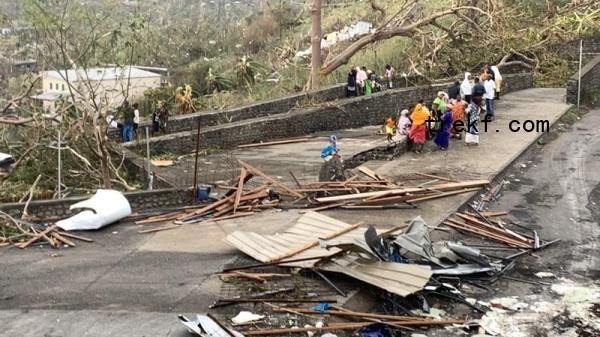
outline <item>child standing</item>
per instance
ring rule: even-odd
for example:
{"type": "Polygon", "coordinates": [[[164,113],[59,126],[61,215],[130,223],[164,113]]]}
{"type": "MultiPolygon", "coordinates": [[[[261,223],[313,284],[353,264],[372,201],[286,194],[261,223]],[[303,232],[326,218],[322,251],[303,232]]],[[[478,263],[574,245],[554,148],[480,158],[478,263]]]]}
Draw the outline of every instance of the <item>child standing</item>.
{"type": "Polygon", "coordinates": [[[390,116],[386,119],[384,127],[385,128],[385,132],[387,135],[387,141],[391,143],[392,139],[396,132],[396,121],[395,117],[391,116],[390,116]]]}

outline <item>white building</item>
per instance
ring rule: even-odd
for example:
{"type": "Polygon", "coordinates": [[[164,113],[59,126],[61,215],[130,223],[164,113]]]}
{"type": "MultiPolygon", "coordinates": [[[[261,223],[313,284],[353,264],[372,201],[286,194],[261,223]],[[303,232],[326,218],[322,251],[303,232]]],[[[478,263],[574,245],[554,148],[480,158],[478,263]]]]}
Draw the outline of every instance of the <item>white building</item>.
{"type": "Polygon", "coordinates": [[[142,98],[145,90],[149,88],[156,88],[161,86],[161,75],[156,73],[144,70],[131,66],[119,67],[93,68],[85,70],[74,70],[46,71],[42,73],[42,93],[31,98],[43,101],[44,110],[52,109],[55,101],[61,98],[71,100],[72,93],[78,99],[92,99],[98,104],[112,108],[120,106],[126,97],[132,103],[142,98]]]}

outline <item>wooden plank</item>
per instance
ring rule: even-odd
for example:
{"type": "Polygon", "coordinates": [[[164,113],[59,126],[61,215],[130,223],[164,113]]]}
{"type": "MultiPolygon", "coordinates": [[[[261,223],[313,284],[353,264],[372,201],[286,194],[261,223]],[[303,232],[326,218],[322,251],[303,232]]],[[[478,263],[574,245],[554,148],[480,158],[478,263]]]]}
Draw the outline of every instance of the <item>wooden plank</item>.
{"type": "Polygon", "coordinates": [[[452,179],[439,176],[431,174],[420,173],[418,172],[417,171],[416,175],[422,176],[430,178],[442,180],[450,182],[457,182],[457,180],[452,179]]]}
{"type": "Polygon", "coordinates": [[[292,171],[291,170],[289,171],[290,175],[297,186],[298,188],[302,188],[302,186],[292,171]]]}
{"type": "Polygon", "coordinates": [[[379,176],[372,170],[367,167],[363,166],[359,166],[357,169],[362,173],[373,179],[377,181],[381,181],[386,179],[383,179],[379,176]]]}
{"type": "MultiPolygon", "coordinates": [[[[315,200],[320,203],[337,202],[337,201],[361,199],[367,198],[373,196],[388,196],[412,193],[426,192],[429,189],[418,187],[413,187],[409,188],[404,188],[385,191],[366,192],[362,193],[350,194],[338,196],[316,198],[315,200]]],[[[475,180],[471,181],[468,181],[456,183],[449,183],[441,184],[430,187],[430,189],[441,190],[439,191],[455,190],[468,188],[481,187],[489,184],[489,180],[475,180]]]]}
{"type": "Polygon", "coordinates": [[[485,212],[480,212],[483,216],[488,217],[495,217],[508,215],[508,212],[504,211],[483,211],[485,212]]]}
{"type": "Polygon", "coordinates": [[[329,209],[339,207],[348,204],[348,202],[341,202],[339,203],[333,203],[326,205],[325,205],[318,207],[305,210],[303,210],[299,212],[300,214],[308,212],[316,212],[329,209]]]}
{"type": "MultiPolygon", "coordinates": [[[[223,216],[206,219],[204,219],[198,222],[198,224],[202,224],[204,223],[218,221],[243,217],[248,216],[255,214],[255,212],[239,212],[234,214],[223,216]]],[[[194,223],[195,222],[190,222],[190,224],[194,223]]]]}
{"type": "Polygon", "coordinates": [[[52,226],[48,226],[45,230],[36,234],[27,241],[19,244],[14,245],[22,249],[26,248],[30,245],[44,236],[57,228],[57,226],[55,225],[50,225],[52,226]]]}
{"type": "Polygon", "coordinates": [[[236,146],[239,148],[247,148],[258,147],[274,145],[286,144],[304,142],[311,140],[310,139],[310,138],[303,137],[305,138],[300,138],[283,140],[266,142],[257,143],[240,145],[236,146]]]}
{"type": "Polygon", "coordinates": [[[361,328],[373,324],[373,322],[368,322],[366,323],[348,323],[345,325],[338,325],[326,327],[316,328],[317,327],[300,328],[296,327],[292,328],[285,328],[265,329],[250,331],[244,331],[243,334],[245,336],[252,336],[275,335],[283,336],[292,333],[303,333],[312,331],[315,332],[333,331],[340,330],[352,330],[361,328]]]}
{"type": "Polygon", "coordinates": [[[278,187],[282,190],[289,194],[300,198],[304,196],[281,183],[254,167],[240,160],[238,160],[241,166],[242,165],[249,172],[257,176],[261,177],[267,181],[278,187]]]}
{"type": "Polygon", "coordinates": [[[155,228],[142,230],[138,231],[139,234],[143,234],[156,232],[166,230],[168,230],[180,227],[182,225],[174,224],[169,224],[167,225],[162,226],[155,228]]]}
{"type": "Polygon", "coordinates": [[[454,220],[455,219],[448,218],[442,223],[457,229],[462,230],[494,240],[507,244],[507,245],[519,248],[530,248],[530,246],[524,243],[503,235],[490,232],[486,231],[481,228],[454,220]]]}
{"type": "Polygon", "coordinates": [[[512,237],[518,240],[523,241],[528,243],[532,243],[532,241],[519,235],[513,235],[516,233],[509,233],[506,229],[490,225],[472,216],[462,213],[458,212],[454,214],[465,220],[476,224],[486,229],[491,231],[496,232],[502,235],[507,235],[512,237]]]}
{"type": "Polygon", "coordinates": [[[407,200],[406,202],[408,203],[412,203],[425,201],[432,200],[449,196],[465,193],[477,191],[481,188],[470,188],[468,189],[460,190],[441,193],[428,196],[419,197],[412,199],[407,200]]]}
{"type": "Polygon", "coordinates": [[[240,176],[237,187],[233,208],[233,213],[235,213],[236,212],[240,202],[241,197],[243,193],[243,187],[245,182],[245,178],[247,173],[246,169],[242,166],[240,176]]]}
{"type": "Polygon", "coordinates": [[[68,237],[74,239],[75,239],[86,242],[94,242],[94,240],[86,237],[60,231],[58,231],[59,234],[64,237],[68,237]]]}
{"type": "MultiPolygon", "coordinates": [[[[298,254],[307,250],[314,247],[318,246],[320,240],[316,240],[312,241],[305,244],[289,251],[272,258],[265,262],[269,263],[282,260],[298,254]]],[[[323,239],[328,240],[332,239],[336,237],[351,231],[359,227],[364,223],[358,223],[342,229],[341,229],[330,234],[324,237],[323,239]]]]}
{"type": "Polygon", "coordinates": [[[75,244],[71,241],[63,237],[55,231],[54,231],[49,234],[57,240],[71,247],[75,247],[75,244]]]}

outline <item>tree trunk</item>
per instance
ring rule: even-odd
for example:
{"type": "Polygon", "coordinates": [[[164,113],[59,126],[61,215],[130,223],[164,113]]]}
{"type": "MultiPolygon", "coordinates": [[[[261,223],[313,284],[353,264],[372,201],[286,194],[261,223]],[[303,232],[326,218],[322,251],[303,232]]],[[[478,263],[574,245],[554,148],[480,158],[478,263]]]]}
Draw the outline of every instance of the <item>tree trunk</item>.
{"type": "Polygon", "coordinates": [[[310,86],[310,90],[317,90],[320,86],[320,78],[321,56],[321,0],[312,0],[311,9],[311,20],[312,24],[311,33],[311,63],[310,86]]]}

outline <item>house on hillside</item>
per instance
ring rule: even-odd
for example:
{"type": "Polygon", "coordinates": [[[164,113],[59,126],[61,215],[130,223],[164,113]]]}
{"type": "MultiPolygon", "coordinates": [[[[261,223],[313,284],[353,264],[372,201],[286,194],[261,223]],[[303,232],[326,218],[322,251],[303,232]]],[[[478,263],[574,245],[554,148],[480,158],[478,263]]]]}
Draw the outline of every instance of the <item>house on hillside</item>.
{"type": "Polygon", "coordinates": [[[56,101],[60,99],[70,100],[72,94],[78,99],[93,99],[97,104],[111,108],[119,107],[126,97],[131,103],[141,99],[146,89],[160,87],[162,83],[162,76],[156,73],[131,66],[119,67],[92,68],[85,70],[77,70],[43,71],[42,76],[42,93],[31,97],[42,102],[44,110],[52,109],[56,101]]]}

